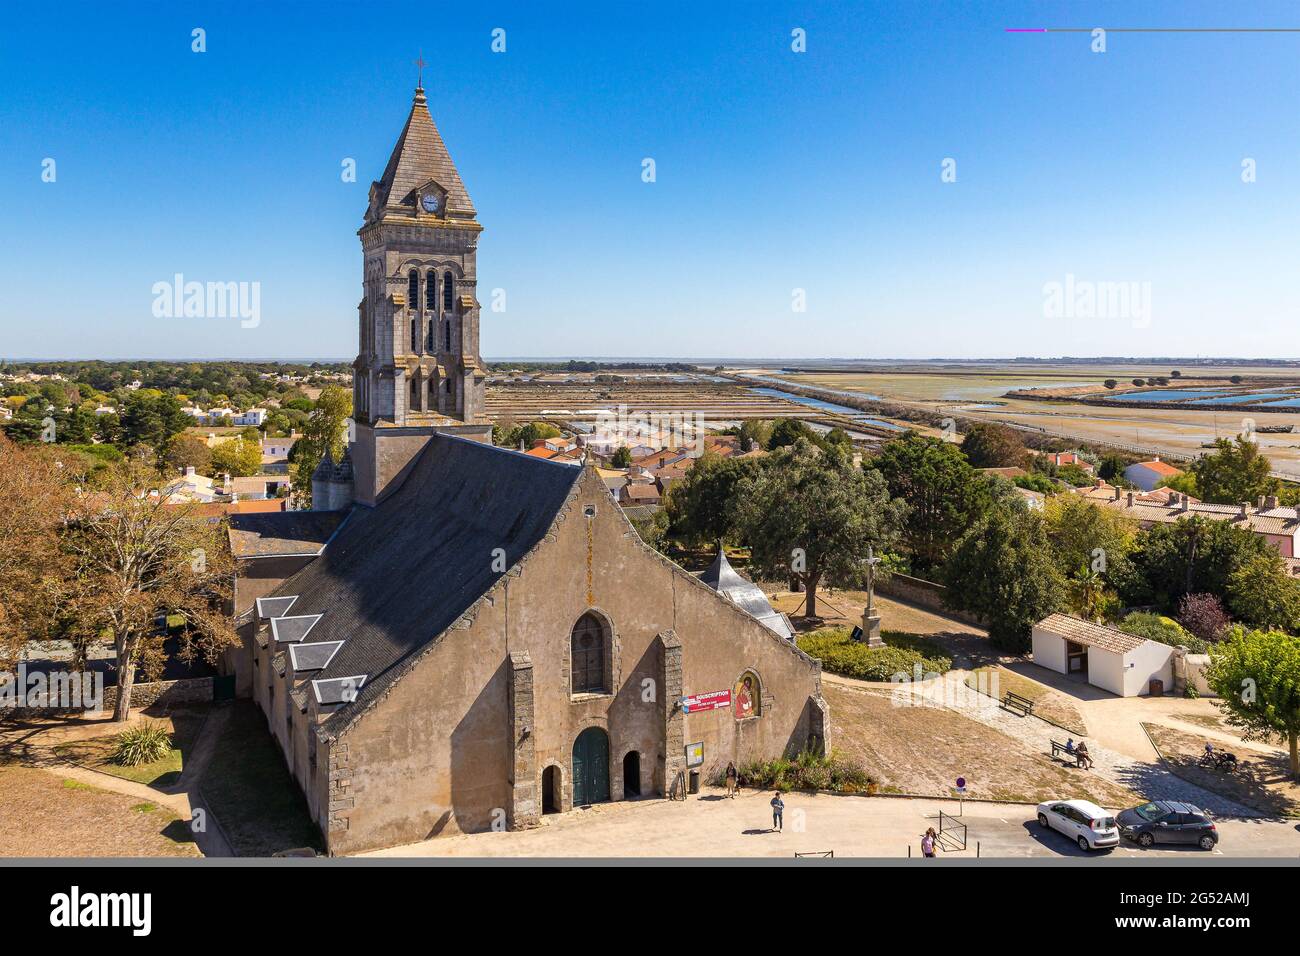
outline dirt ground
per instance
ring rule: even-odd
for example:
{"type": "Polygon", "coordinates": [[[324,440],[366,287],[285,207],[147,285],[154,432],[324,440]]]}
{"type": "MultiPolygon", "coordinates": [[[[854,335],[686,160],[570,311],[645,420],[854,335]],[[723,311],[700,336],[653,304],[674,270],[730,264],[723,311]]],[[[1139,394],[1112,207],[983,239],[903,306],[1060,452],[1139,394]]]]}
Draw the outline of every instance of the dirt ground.
{"type": "MultiPolygon", "coordinates": [[[[876,595],[874,601],[882,620],[882,630],[903,632],[933,638],[953,660],[954,667],[973,667],[998,661],[1000,655],[988,643],[986,633],[979,628],[911,605],[876,595]]],[[[863,591],[841,590],[819,590],[817,600],[818,619],[802,618],[805,594],[764,587],[765,591],[775,609],[789,615],[796,629],[802,632],[824,627],[860,627],[867,594],[863,591]]]]}
{"type": "Polygon", "coordinates": [[[1132,804],[1138,797],[1131,791],[1094,775],[1055,763],[1045,754],[1031,753],[1023,743],[952,710],[933,707],[897,706],[885,691],[861,689],[827,681],[823,689],[831,710],[833,748],[864,764],[883,791],[930,796],[951,796],[958,776],[966,778],[970,796],[1033,803],[1065,794],[1091,799],[1104,806],[1132,804]]]}
{"type": "Polygon", "coordinates": [[[1264,812],[1292,817],[1300,816],[1300,784],[1291,778],[1288,755],[1279,750],[1264,752],[1236,749],[1231,751],[1248,766],[1249,774],[1228,774],[1197,766],[1205,744],[1204,738],[1174,728],[1156,724],[1144,723],[1143,727],[1171,771],[1185,780],[1264,812]]]}
{"type": "Polygon", "coordinates": [[[4,811],[0,816],[0,857],[46,857],[85,856],[104,857],[200,857],[186,824],[167,808],[129,796],[100,789],[41,770],[8,764],[0,767],[0,791],[4,796],[4,811]]]}

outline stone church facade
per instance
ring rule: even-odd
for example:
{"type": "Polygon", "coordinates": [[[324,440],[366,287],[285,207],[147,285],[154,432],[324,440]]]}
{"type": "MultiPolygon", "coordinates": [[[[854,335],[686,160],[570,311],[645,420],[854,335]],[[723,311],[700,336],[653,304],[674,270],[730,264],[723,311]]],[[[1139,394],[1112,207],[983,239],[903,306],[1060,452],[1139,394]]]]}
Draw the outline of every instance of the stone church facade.
{"type": "Polygon", "coordinates": [[[592,466],[555,463],[489,444],[483,412],[472,257],[480,227],[445,148],[421,131],[429,113],[421,90],[383,180],[374,185],[362,237],[366,269],[357,365],[357,430],[345,462],[322,464],[318,501],[333,511],[242,516],[232,535],[242,572],[235,591],[247,656],[240,683],[260,706],[332,854],[347,854],[455,833],[534,826],[546,815],[605,800],[661,797],[698,774],[706,780],[727,764],[828,747],[829,716],[820,685],[820,665],[752,614],[643,544],[592,466]],[[432,280],[435,307],[412,309],[403,280],[425,301],[432,280]],[[424,220],[408,204],[435,195],[424,220]],[[450,311],[442,305],[447,272],[454,292],[450,311]]]}

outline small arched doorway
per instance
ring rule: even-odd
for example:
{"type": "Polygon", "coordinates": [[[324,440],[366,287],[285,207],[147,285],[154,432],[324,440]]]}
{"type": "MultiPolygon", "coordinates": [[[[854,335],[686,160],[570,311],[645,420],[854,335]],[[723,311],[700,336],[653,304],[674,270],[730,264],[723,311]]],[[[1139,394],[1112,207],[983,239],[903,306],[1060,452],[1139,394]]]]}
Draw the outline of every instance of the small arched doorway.
{"type": "Polygon", "coordinates": [[[641,796],[640,756],[638,751],[629,751],[623,759],[623,772],[624,798],[633,798],[641,796]]]}
{"type": "Polygon", "coordinates": [[[542,775],[542,814],[556,813],[560,812],[561,804],[560,776],[559,768],[554,765],[550,765],[545,768],[542,775]]]}
{"type": "Polygon", "coordinates": [[[609,800],[609,752],[608,735],[599,727],[590,727],[583,731],[575,741],[573,749],[573,803],[575,807],[609,800]]]}

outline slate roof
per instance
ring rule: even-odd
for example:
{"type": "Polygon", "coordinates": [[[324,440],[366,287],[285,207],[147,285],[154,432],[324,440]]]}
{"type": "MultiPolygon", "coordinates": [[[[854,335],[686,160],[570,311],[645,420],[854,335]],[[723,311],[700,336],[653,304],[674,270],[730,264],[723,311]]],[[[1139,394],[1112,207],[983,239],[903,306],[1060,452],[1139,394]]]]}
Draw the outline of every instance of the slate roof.
{"type": "Polygon", "coordinates": [[[700,581],[727,598],[778,635],[788,640],[793,640],[793,633],[786,619],[773,608],[759,587],[736,572],[720,549],[713,563],[700,576],[700,581]]]}
{"type": "Polygon", "coordinates": [[[293,615],[322,614],[310,632],[312,642],[345,641],[314,683],[368,675],[354,703],[333,715],[323,729],[328,736],[337,733],[396,679],[409,659],[455,623],[506,573],[493,569],[493,549],[504,548],[506,569],[514,566],[543,539],[583,473],[580,466],[554,463],[467,439],[438,433],[430,439],[400,487],[374,509],[357,508],[322,554],[275,590],[275,596],[297,595],[293,615]]]}
{"type": "Polygon", "coordinates": [[[291,644],[288,650],[290,660],[295,672],[318,671],[327,666],[339,648],[343,646],[344,641],[328,641],[291,644]]]}
{"type": "Polygon", "coordinates": [[[465,187],[429,111],[423,89],[417,89],[410,113],[379,182],[379,206],[412,203],[411,193],[434,179],[446,191],[446,213],[453,218],[474,219],[476,212],[465,187]]]}
{"type": "Polygon", "coordinates": [[[347,512],[290,511],[258,514],[235,514],[229,516],[229,537],[232,553],[237,558],[250,558],[317,554],[337,529],[347,512]]]}
{"type": "Polygon", "coordinates": [[[1106,651],[1122,654],[1138,649],[1146,643],[1145,639],[1131,635],[1109,626],[1089,622],[1073,616],[1059,613],[1054,613],[1036,625],[1073,642],[1106,651]]]}

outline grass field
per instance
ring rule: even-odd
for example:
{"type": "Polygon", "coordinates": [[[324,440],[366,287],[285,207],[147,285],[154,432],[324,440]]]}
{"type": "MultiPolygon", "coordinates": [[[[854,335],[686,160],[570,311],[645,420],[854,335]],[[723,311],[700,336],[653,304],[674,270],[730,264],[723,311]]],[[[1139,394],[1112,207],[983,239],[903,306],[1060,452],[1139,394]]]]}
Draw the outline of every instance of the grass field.
{"type": "Polygon", "coordinates": [[[198,734],[206,715],[206,707],[176,711],[165,717],[155,719],[168,726],[172,736],[172,750],[160,760],[137,766],[123,766],[113,762],[111,758],[116,746],[116,733],[63,744],[55,747],[55,753],[81,766],[154,787],[162,788],[173,786],[179,779],[183,770],[185,757],[198,734]]]}

